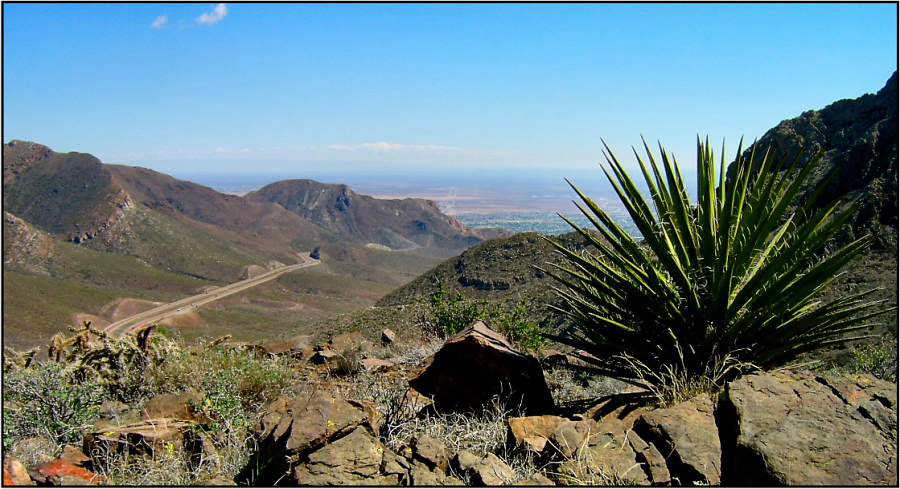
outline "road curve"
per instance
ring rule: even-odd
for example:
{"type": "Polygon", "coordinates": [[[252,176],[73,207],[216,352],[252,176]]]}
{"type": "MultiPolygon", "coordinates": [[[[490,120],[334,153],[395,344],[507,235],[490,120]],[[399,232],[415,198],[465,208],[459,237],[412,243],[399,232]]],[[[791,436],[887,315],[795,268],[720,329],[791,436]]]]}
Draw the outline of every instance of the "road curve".
{"type": "Polygon", "coordinates": [[[209,291],[154,308],[115,322],[105,327],[104,331],[112,335],[121,329],[119,335],[127,333],[154,322],[173,316],[181,314],[183,308],[193,309],[201,305],[212,302],[274,279],[283,274],[303,268],[319,264],[320,260],[314,259],[306,255],[298,254],[303,261],[297,264],[285,266],[270,270],[256,277],[250,278],[209,291]]]}

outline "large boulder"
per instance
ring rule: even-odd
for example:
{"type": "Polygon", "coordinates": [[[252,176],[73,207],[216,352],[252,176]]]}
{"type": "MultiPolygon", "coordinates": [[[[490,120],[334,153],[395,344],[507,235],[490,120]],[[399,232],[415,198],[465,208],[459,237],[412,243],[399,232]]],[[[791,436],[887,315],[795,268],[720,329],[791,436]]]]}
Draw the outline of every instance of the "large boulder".
{"type": "Polygon", "coordinates": [[[385,447],[362,427],[358,426],[349,434],[309,454],[306,461],[295,468],[293,472],[293,482],[300,485],[322,486],[329,485],[398,485],[400,478],[397,474],[382,475],[380,469],[384,457],[385,447]]]}
{"type": "Polygon", "coordinates": [[[334,398],[322,392],[314,392],[309,395],[292,398],[281,397],[270,405],[254,432],[259,444],[259,451],[246,470],[253,471],[257,467],[263,468],[257,483],[270,485],[286,476],[309,454],[331,442],[347,435],[362,425],[373,434],[376,434],[377,419],[372,419],[375,413],[360,403],[334,398]]]}
{"type": "Polygon", "coordinates": [[[689,400],[665,409],[658,409],[644,414],[635,422],[634,431],[642,438],[656,447],[667,462],[667,467],[672,476],[684,484],[699,482],[712,485],[721,485],[721,444],[714,414],[715,407],[709,395],[699,395],[689,400]]]}
{"type": "Polygon", "coordinates": [[[418,374],[409,380],[409,385],[420,393],[433,398],[435,410],[447,412],[471,412],[480,410],[495,400],[499,400],[505,409],[522,411],[529,414],[541,414],[554,410],[554,403],[537,359],[513,349],[502,335],[490,329],[484,322],[479,321],[446,341],[441,349],[424,361],[423,367],[418,374]]]}
{"type": "Polygon", "coordinates": [[[720,401],[719,427],[723,432],[723,445],[729,439],[723,458],[723,485],[767,485],[897,485],[897,385],[861,375],[857,378],[818,376],[806,373],[777,372],[746,376],[730,383],[720,401]]]}

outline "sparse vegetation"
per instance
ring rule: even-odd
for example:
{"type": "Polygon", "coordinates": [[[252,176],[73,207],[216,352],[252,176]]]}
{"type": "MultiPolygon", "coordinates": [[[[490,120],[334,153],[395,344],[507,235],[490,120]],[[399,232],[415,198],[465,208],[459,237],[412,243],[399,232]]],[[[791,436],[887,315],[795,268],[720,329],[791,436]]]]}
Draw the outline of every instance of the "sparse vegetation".
{"type": "Polygon", "coordinates": [[[570,262],[551,273],[564,287],[560,292],[567,305],[561,310],[576,326],[572,334],[553,338],[588,353],[581,358],[597,372],[660,393],[666,402],[678,400],[697,388],[715,388],[746,371],[784,365],[809,352],[859,339],[852,334],[868,327],[864,320],[878,315],[878,301],[870,301],[871,290],[852,294],[819,305],[814,300],[849,262],[865,251],[872,238],[862,237],[836,250],[829,247],[830,239],[852,215],[857,206],[836,201],[813,210],[817,193],[801,203],[795,200],[815,165],[816,158],[800,168],[800,155],[788,163],[768,151],[755,167],[757,148],[747,157],[740,150],[728,180],[724,153],[716,176],[716,162],[710,144],[698,140],[697,203],[691,204],[679,167],[660,144],[661,164],[645,144],[649,165],[635,152],[652,200],[648,201],[607,146],[605,154],[610,169],[603,169],[645,240],[640,243],[573,185],[584,205],[579,207],[602,237],[601,241],[569,220],[570,224],[593,245],[596,254],[574,252],[559,244],[557,248],[570,262]],[[689,392],[678,394],[681,385],[689,392]]]}

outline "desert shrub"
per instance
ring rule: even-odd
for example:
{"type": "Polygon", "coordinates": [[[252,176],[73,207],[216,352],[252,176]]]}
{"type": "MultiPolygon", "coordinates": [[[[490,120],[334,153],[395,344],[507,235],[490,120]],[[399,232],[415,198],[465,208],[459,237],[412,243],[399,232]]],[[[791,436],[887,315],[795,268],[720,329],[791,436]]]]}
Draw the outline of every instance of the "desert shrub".
{"type": "Polygon", "coordinates": [[[103,386],[94,381],[79,381],[73,371],[64,369],[62,365],[52,362],[9,372],[3,378],[4,405],[3,414],[3,448],[8,449],[15,441],[27,438],[42,436],[60,444],[80,441],[83,432],[99,416],[99,405],[107,398],[103,386]]]}
{"type": "Polygon", "coordinates": [[[650,168],[635,151],[650,197],[649,203],[608,147],[603,151],[609,166],[604,172],[643,238],[642,243],[622,229],[608,214],[572,184],[585,206],[578,206],[601,237],[567,221],[592,247],[594,252],[577,253],[555,244],[569,262],[549,273],[563,285],[559,291],[566,304],[560,310],[573,323],[572,333],[552,338],[587,352],[582,358],[598,374],[613,377],[644,388],[673,394],[665,385],[681,384],[714,388],[750,369],[770,369],[793,362],[801,354],[858,339],[854,334],[869,326],[864,321],[881,313],[877,301],[867,300],[872,291],[857,293],[821,304],[815,300],[850,261],[861,254],[872,240],[867,236],[833,250],[828,242],[854,213],[857,204],[836,201],[817,207],[812,206],[826,182],[804,202],[797,199],[820,155],[804,164],[799,154],[790,163],[768,151],[759,159],[755,144],[748,158],[739,149],[728,180],[724,153],[719,163],[719,175],[711,146],[698,140],[697,177],[697,202],[691,203],[679,167],[660,144],[661,164],[644,143],[650,168]]]}
{"type": "Polygon", "coordinates": [[[260,356],[238,349],[198,344],[190,349],[185,349],[167,359],[160,367],[158,382],[165,383],[165,388],[172,393],[193,390],[201,391],[205,397],[202,408],[215,420],[222,422],[229,427],[246,426],[254,422],[261,409],[280,395],[293,379],[293,370],[285,359],[260,356]]]}
{"type": "Polygon", "coordinates": [[[883,339],[876,343],[850,346],[844,354],[846,360],[842,362],[831,361],[822,365],[823,374],[867,374],[877,378],[891,382],[897,382],[898,366],[898,360],[897,339],[895,338],[883,339]]]}
{"type": "Polygon", "coordinates": [[[329,369],[329,373],[338,377],[355,375],[363,371],[364,367],[362,363],[363,353],[361,346],[356,348],[348,349],[338,354],[334,361],[333,365],[329,369]]]}
{"type": "Polygon", "coordinates": [[[422,322],[426,332],[444,338],[454,335],[477,320],[487,318],[488,301],[478,301],[466,300],[465,296],[458,292],[450,294],[446,291],[443,282],[439,282],[436,288],[429,297],[429,304],[428,317],[422,322]]]}
{"type": "Polygon", "coordinates": [[[523,303],[516,306],[511,313],[506,313],[498,310],[492,319],[492,324],[497,325],[498,329],[507,336],[512,344],[520,349],[531,351],[537,351],[547,343],[547,339],[542,334],[542,329],[535,323],[526,319],[526,304],[523,303]]]}

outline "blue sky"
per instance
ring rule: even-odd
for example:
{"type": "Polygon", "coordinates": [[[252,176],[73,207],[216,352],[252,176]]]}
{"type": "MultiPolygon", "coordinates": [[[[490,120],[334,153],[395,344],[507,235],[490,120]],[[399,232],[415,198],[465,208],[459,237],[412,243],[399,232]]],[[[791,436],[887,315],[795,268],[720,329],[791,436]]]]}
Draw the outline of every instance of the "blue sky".
{"type": "Polygon", "coordinates": [[[88,151],[105,162],[143,166],[166,172],[301,172],[309,168],[423,172],[593,167],[602,159],[601,137],[630,162],[629,146],[640,143],[640,136],[662,141],[684,163],[694,162],[696,134],[707,135],[719,146],[724,137],[732,154],[740,137],[757,138],[780,121],[839,100],[879,90],[897,67],[897,4],[206,4],[3,4],[3,138],[37,141],[57,151],[88,151]]]}

